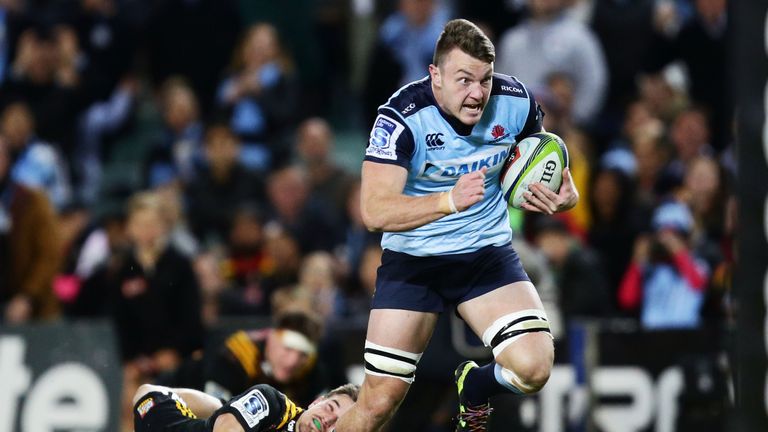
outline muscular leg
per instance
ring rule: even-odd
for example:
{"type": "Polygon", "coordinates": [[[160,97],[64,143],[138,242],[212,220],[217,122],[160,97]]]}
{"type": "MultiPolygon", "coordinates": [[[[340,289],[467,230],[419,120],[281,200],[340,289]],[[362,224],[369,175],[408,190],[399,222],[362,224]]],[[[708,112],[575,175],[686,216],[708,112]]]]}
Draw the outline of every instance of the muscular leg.
{"type": "MultiPolygon", "coordinates": [[[[494,394],[504,392],[533,393],[541,389],[549,378],[554,358],[554,344],[548,332],[531,332],[521,336],[495,356],[495,362],[480,368],[468,375],[464,385],[468,389],[470,400],[490,397],[494,394]],[[498,379],[503,367],[504,379],[498,379]]],[[[499,318],[518,311],[529,309],[543,310],[543,306],[533,285],[528,282],[518,282],[505,286],[486,294],[463,303],[458,306],[459,313],[479,337],[499,318]]]]}
{"type": "MultiPolygon", "coordinates": [[[[409,383],[395,377],[371,375],[367,372],[356,404],[338,420],[335,431],[340,432],[377,432],[392,416],[403,399],[409,387],[409,383]]],[[[368,341],[384,347],[391,348],[411,353],[422,353],[432,335],[437,319],[437,314],[393,309],[373,309],[370,314],[367,337],[368,341]]]]}

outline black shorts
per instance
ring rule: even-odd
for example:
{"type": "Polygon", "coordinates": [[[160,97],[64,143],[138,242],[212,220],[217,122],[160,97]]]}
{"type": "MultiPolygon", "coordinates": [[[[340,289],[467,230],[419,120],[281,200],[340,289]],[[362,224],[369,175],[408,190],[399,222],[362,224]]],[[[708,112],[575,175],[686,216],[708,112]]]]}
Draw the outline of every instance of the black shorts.
{"type": "Polygon", "coordinates": [[[530,280],[522,266],[515,250],[510,246],[488,246],[471,253],[421,257],[389,250],[385,250],[382,256],[382,263],[378,270],[375,293],[372,302],[372,309],[399,309],[426,312],[442,312],[447,304],[457,305],[511,283],[530,280]]]}
{"type": "Polygon", "coordinates": [[[181,432],[202,432],[206,430],[205,420],[198,420],[179,396],[174,393],[150,392],[141,398],[134,406],[133,412],[135,432],[153,432],[158,431],[181,432]]]}

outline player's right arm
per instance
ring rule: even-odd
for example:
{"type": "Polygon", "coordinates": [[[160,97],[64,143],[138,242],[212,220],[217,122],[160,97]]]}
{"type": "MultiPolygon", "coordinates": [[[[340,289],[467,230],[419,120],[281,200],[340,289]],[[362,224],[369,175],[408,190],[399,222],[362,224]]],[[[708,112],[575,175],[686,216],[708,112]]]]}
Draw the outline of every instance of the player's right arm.
{"type": "Polygon", "coordinates": [[[411,161],[418,144],[414,133],[397,111],[387,106],[380,108],[372,129],[362,168],[361,203],[361,211],[364,223],[369,230],[393,232],[413,230],[450,214],[462,211],[482,200],[484,193],[484,183],[485,169],[461,176],[452,189],[446,191],[417,196],[410,196],[403,193],[411,166],[411,161]]]}
{"type": "Polygon", "coordinates": [[[367,228],[373,231],[405,231],[414,229],[453,213],[462,211],[482,200],[484,193],[484,181],[486,169],[466,174],[460,177],[456,184],[451,190],[417,197],[405,195],[403,191],[408,173],[406,169],[398,165],[381,163],[365,160],[362,167],[361,208],[363,220],[367,228]]]}
{"type": "Polygon", "coordinates": [[[212,432],[258,432],[279,430],[298,417],[303,411],[282,393],[268,385],[260,384],[252,387],[245,392],[231,399],[212,415],[209,421],[212,432]]]}

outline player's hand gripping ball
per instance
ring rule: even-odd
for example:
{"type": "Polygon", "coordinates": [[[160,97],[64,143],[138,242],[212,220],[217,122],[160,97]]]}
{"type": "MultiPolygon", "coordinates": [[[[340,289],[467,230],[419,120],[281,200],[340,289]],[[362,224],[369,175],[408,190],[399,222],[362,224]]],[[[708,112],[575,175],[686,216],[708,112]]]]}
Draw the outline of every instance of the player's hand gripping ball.
{"type": "Polygon", "coordinates": [[[554,192],[558,192],[562,183],[562,170],[570,165],[567,149],[563,140],[555,134],[548,132],[539,132],[526,137],[515,146],[507,157],[500,176],[501,188],[508,205],[515,208],[523,209],[522,205],[526,200],[523,195],[528,189],[531,184],[539,182],[554,192]]]}

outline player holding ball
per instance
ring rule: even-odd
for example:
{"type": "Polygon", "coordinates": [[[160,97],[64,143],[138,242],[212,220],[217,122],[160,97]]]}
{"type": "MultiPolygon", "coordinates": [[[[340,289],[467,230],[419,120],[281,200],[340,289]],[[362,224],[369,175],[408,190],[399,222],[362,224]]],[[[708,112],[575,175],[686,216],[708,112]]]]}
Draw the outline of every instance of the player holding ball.
{"type": "MultiPolygon", "coordinates": [[[[417,364],[428,343],[440,312],[454,304],[459,314],[492,351],[496,360],[482,366],[466,361],[455,370],[460,402],[457,431],[486,431],[490,396],[501,393],[534,394],[548,381],[555,353],[546,315],[538,295],[511,245],[512,236],[500,176],[509,155],[524,138],[542,132],[542,112],[527,88],[517,79],[492,72],[496,52],[490,40],[471,22],[459,19],[448,22],[437,42],[429,75],[398,90],[377,112],[362,168],[361,207],[364,221],[370,230],[384,231],[382,246],[384,251],[373,298],[364,355],[366,374],[357,403],[337,421],[336,432],[377,431],[391,418],[414,379],[417,364]]],[[[506,169],[507,175],[527,180],[527,190],[517,189],[524,199],[518,206],[530,211],[550,214],[571,209],[579,198],[567,167],[567,153],[560,151],[556,149],[526,152],[525,160],[535,165],[555,153],[561,165],[545,168],[562,176],[562,185],[554,191],[538,180],[531,181],[532,172],[514,160],[506,169]]]]}

